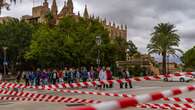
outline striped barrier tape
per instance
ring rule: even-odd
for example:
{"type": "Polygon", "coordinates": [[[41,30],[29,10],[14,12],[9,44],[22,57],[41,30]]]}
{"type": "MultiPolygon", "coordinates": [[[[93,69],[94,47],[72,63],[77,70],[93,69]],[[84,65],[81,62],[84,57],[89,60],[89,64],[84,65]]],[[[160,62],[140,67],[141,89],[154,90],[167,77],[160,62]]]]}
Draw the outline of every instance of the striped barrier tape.
{"type": "Polygon", "coordinates": [[[170,107],[171,109],[171,107],[184,108],[190,108],[195,109],[195,104],[190,104],[186,103],[184,104],[144,104],[146,105],[150,105],[159,106],[170,107]]]}
{"type": "MultiPolygon", "coordinates": [[[[62,98],[64,97],[60,98],[49,99],[43,98],[45,99],[38,98],[34,98],[22,97],[18,97],[4,96],[0,96],[0,100],[3,101],[26,101],[41,102],[50,102],[54,103],[52,102],[63,103],[78,103],[91,104],[91,102],[89,99],[88,101],[85,99],[80,99],[76,98],[78,99],[74,98],[62,98]]],[[[97,103],[100,103],[100,101],[97,101],[97,103]]]]}
{"type": "Polygon", "coordinates": [[[164,97],[166,98],[162,98],[162,100],[167,101],[181,102],[188,103],[195,103],[195,99],[190,98],[186,98],[172,97],[164,97]]]}
{"type": "Polygon", "coordinates": [[[105,80],[101,81],[85,82],[73,83],[69,84],[65,83],[52,85],[36,86],[27,86],[23,84],[17,84],[13,83],[1,82],[1,85],[0,86],[3,86],[1,87],[6,86],[12,88],[35,88],[33,89],[38,88],[36,89],[43,87],[51,88],[51,87],[56,89],[59,88],[70,88],[83,87],[94,86],[106,84],[114,84],[112,83],[118,84],[128,82],[135,81],[139,81],[154,80],[159,80],[162,78],[158,77],[150,76],[145,76],[145,77],[125,79],[113,80],[105,80]]]}
{"type": "MultiPolygon", "coordinates": [[[[91,82],[86,82],[72,83],[70,84],[66,83],[51,85],[46,85],[43,87],[49,86],[47,87],[57,88],[55,89],[60,88],[70,88],[85,87],[94,86],[106,84],[114,84],[112,83],[118,84],[128,82],[135,82],[133,81],[137,82],[142,81],[159,80],[166,77],[180,76],[185,74],[192,75],[192,72],[187,72],[185,73],[181,73],[171,74],[165,75],[153,76],[137,77],[126,79],[110,80],[95,81],[91,82]]],[[[12,83],[14,84],[9,84],[9,86],[13,86],[13,88],[41,88],[41,86],[26,86],[23,84],[16,84],[12,83]]]]}
{"type": "Polygon", "coordinates": [[[12,97],[4,96],[0,96],[0,100],[3,101],[8,101],[6,100],[11,101],[26,101],[41,102],[58,102],[71,103],[75,103],[79,102],[78,103],[82,101],[79,100],[72,100],[68,98],[62,98],[58,100],[54,100],[56,101],[52,100],[54,101],[47,99],[39,99],[33,98],[19,97],[12,97]]]}
{"type": "Polygon", "coordinates": [[[152,109],[150,108],[154,109],[158,109],[162,110],[163,109],[178,110],[195,110],[195,108],[186,107],[185,104],[140,104],[136,107],[139,108],[148,108],[152,109]]]}
{"type": "Polygon", "coordinates": [[[140,104],[136,106],[136,108],[140,108],[144,109],[148,108],[146,109],[161,109],[159,110],[164,109],[169,110],[171,108],[162,106],[148,105],[144,104],[140,104]]]}
{"type": "Polygon", "coordinates": [[[136,106],[138,104],[143,103],[147,103],[151,101],[155,101],[160,99],[164,97],[168,97],[181,94],[187,92],[194,91],[195,89],[195,85],[191,85],[191,86],[182,87],[178,88],[173,88],[173,89],[160,92],[155,92],[148,94],[141,95],[129,98],[124,98],[117,100],[106,102],[98,104],[92,105],[92,106],[69,108],[69,110],[116,110],[129,107],[136,106]]]}
{"type": "MultiPolygon", "coordinates": [[[[41,102],[54,102],[63,103],[61,102],[66,103],[82,103],[84,102],[83,99],[79,100],[73,100],[69,98],[60,99],[53,101],[51,101],[47,99],[46,100],[42,99],[31,98],[21,97],[12,97],[4,96],[0,96],[0,100],[3,101],[26,101],[41,102]]],[[[148,108],[152,109],[150,108],[155,109],[169,109],[174,110],[172,109],[181,110],[195,110],[195,109],[188,109],[193,107],[193,105],[185,104],[139,104],[139,105],[135,107],[140,108],[148,108]]]]}
{"type": "Polygon", "coordinates": [[[86,99],[72,98],[65,97],[59,96],[55,96],[43,94],[32,93],[28,92],[20,92],[5,90],[0,90],[0,94],[9,95],[11,95],[19,97],[25,97],[30,98],[43,100],[49,102],[59,102],[59,100],[63,102],[65,101],[63,100],[74,101],[85,103],[99,103],[102,101],[90,100],[86,99]]]}
{"type": "MultiPolygon", "coordinates": [[[[65,90],[53,89],[54,92],[55,91],[59,92],[72,93],[84,94],[91,95],[95,95],[104,96],[119,97],[134,97],[137,95],[125,94],[114,93],[102,92],[98,92],[86,91],[72,90],[65,90]]],[[[195,99],[190,98],[186,98],[172,97],[174,98],[170,97],[165,97],[160,100],[168,101],[172,101],[176,102],[174,101],[178,102],[191,103],[195,103],[195,99]]],[[[51,90],[52,90],[52,89],[48,89],[51,90]]]]}
{"type": "MultiPolygon", "coordinates": [[[[39,89],[44,90],[50,90],[58,92],[73,93],[83,94],[92,95],[107,96],[122,97],[133,97],[136,95],[124,94],[113,93],[103,92],[97,92],[87,91],[73,90],[65,90],[57,89],[53,89],[51,85],[51,88],[44,87],[40,87],[39,89]]],[[[162,100],[169,101],[183,102],[194,103],[195,103],[195,100],[190,98],[179,98],[177,97],[173,98],[166,97],[162,98],[162,100]]],[[[8,89],[10,87],[9,85],[8,89]]],[[[6,87],[5,85],[4,87],[6,87]]]]}
{"type": "MultiPolygon", "coordinates": [[[[104,96],[119,97],[134,97],[137,95],[125,94],[114,93],[102,92],[97,92],[87,91],[73,90],[66,90],[52,89],[48,89],[51,90],[59,92],[72,93],[85,94],[90,95],[94,95],[104,96]]],[[[190,103],[195,103],[195,99],[190,98],[186,98],[172,97],[174,98],[170,97],[165,97],[160,100],[168,101],[181,102],[187,103],[185,102],[190,103]]]]}

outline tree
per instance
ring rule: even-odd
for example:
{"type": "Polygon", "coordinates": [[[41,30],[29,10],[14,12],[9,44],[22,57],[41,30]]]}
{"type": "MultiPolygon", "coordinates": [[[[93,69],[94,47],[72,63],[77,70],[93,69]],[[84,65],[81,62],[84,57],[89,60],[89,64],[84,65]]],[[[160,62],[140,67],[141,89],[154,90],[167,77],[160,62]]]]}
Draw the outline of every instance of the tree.
{"type": "Polygon", "coordinates": [[[1,24],[0,25],[0,47],[8,47],[7,51],[8,61],[12,68],[11,69],[13,73],[14,71],[14,66],[15,66],[17,62],[22,63],[23,58],[24,60],[23,55],[24,53],[30,44],[31,39],[33,30],[33,26],[22,21],[20,21],[16,19],[12,19],[10,20],[5,22],[1,24]]]}
{"type": "Polygon", "coordinates": [[[65,17],[60,21],[58,25],[52,27],[42,24],[34,31],[32,40],[28,51],[26,51],[25,56],[25,60],[38,63],[34,64],[40,67],[46,67],[50,66],[55,67],[59,67],[64,65],[77,66],[83,66],[96,65],[97,54],[97,49],[101,50],[100,51],[100,56],[102,66],[103,65],[111,64],[115,63],[116,60],[125,60],[126,56],[125,50],[126,50],[128,46],[126,41],[120,37],[116,37],[116,39],[112,39],[112,42],[111,40],[108,36],[108,32],[98,20],[85,19],[81,18],[77,18],[69,16],[65,17]],[[100,46],[96,46],[96,36],[101,36],[102,42],[100,46]],[[40,64],[42,65],[37,65],[40,64]]]}
{"type": "Polygon", "coordinates": [[[139,53],[135,44],[130,40],[127,42],[128,47],[127,48],[127,53],[129,57],[133,56],[138,53],[139,53]]]}
{"type": "Polygon", "coordinates": [[[189,68],[194,69],[195,67],[195,45],[194,47],[186,51],[181,58],[182,62],[183,62],[186,69],[191,69],[189,68]]]}
{"type": "MultiPolygon", "coordinates": [[[[105,46],[109,43],[108,33],[107,32],[101,24],[96,21],[89,21],[85,20],[82,18],[75,19],[74,17],[64,17],[57,26],[56,26],[52,28],[45,25],[40,26],[37,30],[33,35],[33,39],[32,39],[29,51],[26,52],[25,56],[26,60],[33,60],[40,64],[43,64],[40,66],[45,67],[51,66],[55,67],[59,67],[59,65],[63,65],[67,64],[71,66],[78,66],[85,65],[96,64],[96,60],[97,48],[98,48],[95,42],[97,34],[98,36],[99,34],[102,38],[103,43],[100,48],[104,50],[105,46]]],[[[102,55],[104,52],[105,51],[102,51],[102,55]]],[[[102,56],[102,60],[104,56],[102,56]]]]}
{"type": "Polygon", "coordinates": [[[178,47],[179,45],[180,37],[177,33],[177,30],[176,30],[174,25],[173,24],[165,23],[161,23],[159,24],[158,25],[154,27],[154,32],[150,35],[152,35],[152,37],[149,44],[147,45],[148,51],[151,55],[151,53],[156,53],[160,55],[162,55],[163,69],[163,74],[166,74],[166,58],[167,54],[175,54],[177,50],[178,51],[181,52],[181,50],[174,47],[178,47]]]}

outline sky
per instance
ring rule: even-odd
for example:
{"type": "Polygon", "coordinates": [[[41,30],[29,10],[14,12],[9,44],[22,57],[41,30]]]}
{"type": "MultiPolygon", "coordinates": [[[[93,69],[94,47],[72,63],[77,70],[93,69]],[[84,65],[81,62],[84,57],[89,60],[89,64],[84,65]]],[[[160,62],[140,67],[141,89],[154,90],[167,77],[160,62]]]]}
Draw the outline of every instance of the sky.
{"type": "MultiPolygon", "coordinates": [[[[132,40],[136,45],[141,52],[146,53],[147,51],[146,47],[151,37],[150,35],[153,31],[153,27],[159,23],[168,22],[175,25],[179,35],[181,36],[180,48],[185,51],[195,46],[195,0],[73,0],[74,4],[74,11],[76,14],[79,10],[83,14],[85,4],[88,6],[88,10],[91,15],[99,16],[103,19],[105,18],[109,21],[113,21],[117,24],[126,24],[128,27],[128,40],[132,40]]],[[[23,0],[23,2],[16,5],[12,4],[10,11],[2,10],[2,16],[9,16],[20,17],[23,15],[31,15],[32,11],[32,6],[37,6],[41,4],[44,0],[35,0],[34,4],[32,0],[23,0]]],[[[65,0],[56,0],[60,11],[63,6],[65,0]]],[[[48,0],[50,3],[51,5],[51,0],[48,0]]]]}

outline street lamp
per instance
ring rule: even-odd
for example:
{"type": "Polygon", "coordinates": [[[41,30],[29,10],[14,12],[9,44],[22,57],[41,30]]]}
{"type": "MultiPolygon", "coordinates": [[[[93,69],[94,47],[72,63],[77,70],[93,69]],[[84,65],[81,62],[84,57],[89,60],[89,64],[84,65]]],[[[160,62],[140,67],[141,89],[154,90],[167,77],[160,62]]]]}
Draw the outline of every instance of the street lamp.
{"type": "Polygon", "coordinates": [[[169,54],[167,57],[167,71],[169,75],[169,70],[170,72],[169,67],[169,54]]]}
{"type": "Polygon", "coordinates": [[[7,58],[6,52],[8,48],[9,47],[3,47],[4,57],[3,65],[4,69],[3,77],[4,76],[6,75],[6,67],[8,64],[6,58],[7,60],[6,56],[7,58]]]}
{"type": "MultiPolygon", "coordinates": [[[[100,46],[102,41],[101,40],[101,36],[96,36],[96,42],[97,46],[100,46]]],[[[99,47],[97,51],[98,51],[97,61],[97,65],[100,66],[100,50],[99,47]]]]}

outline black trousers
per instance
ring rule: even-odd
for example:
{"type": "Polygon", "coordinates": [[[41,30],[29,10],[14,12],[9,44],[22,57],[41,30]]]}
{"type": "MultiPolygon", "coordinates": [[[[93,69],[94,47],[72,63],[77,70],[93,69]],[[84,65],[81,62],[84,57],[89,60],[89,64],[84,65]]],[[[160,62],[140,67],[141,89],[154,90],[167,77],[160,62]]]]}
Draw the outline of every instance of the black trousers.
{"type": "Polygon", "coordinates": [[[130,82],[126,82],[124,83],[120,83],[120,88],[123,88],[123,85],[125,85],[125,89],[126,87],[127,89],[129,84],[129,88],[133,88],[132,83],[130,82]]]}

